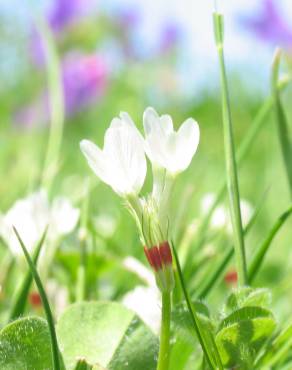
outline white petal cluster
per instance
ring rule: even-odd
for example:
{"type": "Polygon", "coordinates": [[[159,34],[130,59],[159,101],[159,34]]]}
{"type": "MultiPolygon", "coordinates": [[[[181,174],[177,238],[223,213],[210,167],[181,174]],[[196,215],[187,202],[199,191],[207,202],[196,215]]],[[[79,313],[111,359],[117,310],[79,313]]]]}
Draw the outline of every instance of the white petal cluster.
{"type": "Polygon", "coordinates": [[[153,165],[164,169],[172,175],[175,175],[188,167],[197,149],[199,141],[199,128],[197,123],[192,119],[187,119],[176,133],[174,130],[171,117],[167,115],[159,116],[153,108],[147,108],[144,113],[143,119],[145,135],[145,140],[140,134],[130,116],[126,113],[121,113],[119,118],[114,118],[111,123],[105,134],[103,151],[89,140],[82,140],[80,144],[81,149],[87,160],[91,168],[100,179],[107,184],[118,194],[123,197],[138,195],[144,183],[147,169],[145,152],[153,165]]]}
{"type": "Polygon", "coordinates": [[[124,267],[133,273],[135,273],[146,285],[141,285],[137,286],[132,290],[126,293],[122,299],[122,303],[128,308],[134,311],[152,330],[155,334],[159,333],[161,317],[161,294],[156,285],[153,273],[139,261],[133,257],[129,256],[124,259],[123,263],[124,267]]]}
{"type": "Polygon", "coordinates": [[[23,199],[17,200],[13,206],[8,210],[6,214],[0,217],[0,235],[10,248],[12,253],[16,255],[23,255],[18,241],[13,231],[12,226],[16,228],[29,251],[31,252],[41,237],[46,227],[48,226],[47,240],[55,240],[61,236],[71,232],[76,226],[79,216],[79,210],[73,207],[68,199],[62,197],[58,197],[53,200],[52,204],[49,202],[47,194],[44,190],[40,190],[23,199]]]}
{"type": "Polygon", "coordinates": [[[102,181],[111,186],[114,191],[121,196],[125,197],[129,195],[135,195],[139,193],[144,183],[147,168],[143,145],[143,139],[130,117],[127,113],[121,113],[119,118],[114,118],[111,123],[105,134],[103,151],[89,140],[82,140],[80,144],[81,149],[87,160],[89,165],[95,173],[102,181]]]}
{"type": "Polygon", "coordinates": [[[189,165],[198,147],[200,134],[197,122],[191,118],[187,119],[181,126],[177,132],[174,132],[172,118],[168,115],[159,116],[153,108],[147,108],[144,113],[143,121],[145,134],[146,136],[145,149],[150,161],[158,166],[166,169],[170,174],[174,175],[185,170],[189,165]]]}

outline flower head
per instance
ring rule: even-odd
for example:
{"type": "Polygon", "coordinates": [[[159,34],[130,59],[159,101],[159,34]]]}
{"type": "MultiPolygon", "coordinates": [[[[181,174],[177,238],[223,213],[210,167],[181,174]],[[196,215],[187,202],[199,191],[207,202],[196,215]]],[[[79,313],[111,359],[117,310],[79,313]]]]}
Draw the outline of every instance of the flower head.
{"type": "Polygon", "coordinates": [[[187,119],[181,126],[177,132],[174,132],[172,118],[168,115],[159,116],[153,108],[147,108],[144,113],[143,121],[146,138],[145,150],[151,162],[160,167],[164,168],[173,175],[183,171],[188,167],[197,149],[199,141],[199,127],[196,121],[191,118],[187,119]]]}
{"type": "Polygon", "coordinates": [[[72,207],[71,203],[65,197],[58,197],[53,200],[52,206],[49,202],[47,194],[43,189],[30,195],[26,198],[16,201],[14,205],[9,209],[7,213],[0,218],[0,234],[14,255],[23,255],[18,241],[13,231],[12,226],[16,227],[29,251],[32,251],[36,244],[40,239],[46,227],[48,226],[47,240],[55,240],[59,237],[72,231],[76,225],[79,217],[79,210],[72,207]]]}
{"type": "MultiPolygon", "coordinates": [[[[228,209],[223,205],[218,205],[215,209],[213,213],[210,221],[211,227],[215,230],[226,229],[227,232],[230,233],[232,232],[232,228],[231,221],[228,209]]],[[[240,204],[241,214],[243,226],[246,227],[252,216],[253,212],[253,208],[251,204],[246,199],[241,199],[240,204]]],[[[202,199],[201,204],[201,208],[202,214],[206,214],[212,206],[215,200],[215,195],[211,193],[207,193],[202,199]]]]}
{"type": "Polygon", "coordinates": [[[143,138],[135,126],[132,120],[128,114],[124,112],[120,114],[120,118],[114,118],[111,123],[105,134],[104,145],[103,150],[90,141],[86,140],[82,140],[80,144],[81,149],[88,162],[89,165],[95,173],[102,181],[111,186],[114,191],[122,197],[126,197],[132,195],[137,195],[140,191],[144,182],[147,168],[143,145],[143,138]]]}
{"type": "Polygon", "coordinates": [[[60,31],[76,17],[80,15],[84,11],[86,6],[88,5],[86,0],[54,0],[52,8],[50,12],[47,16],[48,21],[50,25],[54,31],[60,31]]]}
{"type": "Polygon", "coordinates": [[[258,36],[258,38],[266,42],[287,47],[291,47],[292,43],[292,30],[286,23],[282,14],[281,13],[277,3],[275,0],[263,0],[262,4],[262,8],[259,14],[253,17],[244,17],[241,22],[245,25],[258,36]]]}
{"type": "Polygon", "coordinates": [[[72,53],[67,55],[62,62],[62,80],[64,93],[65,107],[67,116],[71,116],[90,104],[103,94],[106,88],[107,80],[107,67],[105,62],[102,57],[94,55],[85,55],[72,53]]]}

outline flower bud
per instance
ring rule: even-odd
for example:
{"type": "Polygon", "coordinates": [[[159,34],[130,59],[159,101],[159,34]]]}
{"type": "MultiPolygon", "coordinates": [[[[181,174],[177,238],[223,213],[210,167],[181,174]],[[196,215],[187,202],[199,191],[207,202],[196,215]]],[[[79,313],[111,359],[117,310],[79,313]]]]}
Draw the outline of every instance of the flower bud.
{"type": "Polygon", "coordinates": [[[149,248],[145,246],[144,248],[144,252],[149,263],[153,270],[155,274],[156,281],[159,288],[162,292],[171,292],[174,287],[174,276],[172,264],[172,255],[170,246],[168,241],[164,241],[157,246],[153,246],[149,248]]]}

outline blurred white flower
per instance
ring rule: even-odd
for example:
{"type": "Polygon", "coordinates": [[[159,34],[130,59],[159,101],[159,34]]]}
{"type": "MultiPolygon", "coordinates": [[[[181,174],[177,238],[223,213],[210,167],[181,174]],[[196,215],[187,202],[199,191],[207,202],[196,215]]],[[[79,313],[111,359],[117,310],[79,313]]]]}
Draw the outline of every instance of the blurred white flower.
{"type": "Polygon", "coordinates": [[[89,166],[102,181],[111,186],[116,193],[123,197],[130,195],[137,195],[140,191],[144,182],[147,168],[144,150],[144,143],[143,138],[130,117],[127,113],[122,112],[119,118],[114,118],[111,123],[105,134],[103,151],[89,140],[82,140],[80,144],[81,149],[88,162],[89,166]]]}
{"type": "Polygon", "coordinates": [[[134,273],[149,286],[155,285],[155,279],[153,273],[143,264],[137,259],[135,257],[129,256],[123,259],[123,266],[129,271],[134,273]]]}
{"type": "Polygon", "coordinates": [[[161,314],[161,295],[159,291],[156,286],[137,286],[131,291],[126,294],[123,298],[122,303],[128,308],[132,310],[151,328],[153,332],[157,334],[159,333],[161,314]]]}
{"type": "Polygon", "coordinates": [[[12,253],[16,255],[23,255],[18,241],[11,226],[15,226],[28,250],[31,252],[41,237],[46,227],[48,226],[47,240],[53,241],[61,236],[71,232],[76,225],[79,217],[79,210],[72,206],[68,199],[62,197],[58,197],[53,200],[52,205],[50,205],[47,194],[44,190],[40,190],[23,199],[17,200],[14,205],[10,208],[6,214],[0,217],[0,234],[10,248],[12,253]]]}
{"type": "Polygon", "coordinates": [[[103,213],[93,218],[93,221],[95,229],[101,236],[105,238],[109,238],[112,237],[117,228],[118,221],[118,217],[114,217],[116,216],[109,214],[103,213]]]}
{"type": "Polygon", "coordinates": [[[153,273],[139,261],[135,258],[129,256],[124,259],[123,264],[128,270],[134,273],[142,280],[148,285],[146,286],[137,286],[132,290],[125,294],[121,302],[127,307],[132,310],[151,328],[154,333],[158,334],[160,329],[161,309],[161,294],[159,290],[156,285],[155,279],[153,273]]]}
{"type": "Polygon", "coordinates": [[[50,299],[53,309],[57,319],[62,314],[65,309],[69,304],[69,294],[67,289],[63,286],[59,284],[56,280],[51,279],[47,281],[46,288],[47,293],[50,299]]]}
{"type": "Polygon", "coordinates": [[[153,273],[145,266],[139,261],[135,258],[129,256],[124,259],[123,264],[128,270],[134,273],[142,280],[148,285],[146,286],[138,285],[132,290],[125,294],[121,302],[127,307],[135,312],[152,330],[155,334],[159,333],[160,326],[161,312],[161,294],[156,285],[153,273]]]}
{"type": "Polygon", "coordinates": [[[145,150],[151,162],[160,167],[164,168],[173,175],[183,171],[189,166],[198,146],[200,134],[197,122],[191,118],[187,119],[181,126],[177,132],[174,132],[172,118],[168,115],[159,116],[153,108],[150,107],[145,110],[143,119],[144,129],[146,137],[145,150]]]}
{"type": "MultiPolygon", "coordinates": [[[[216,230],[226,228],[227,232],[231,233],[232,231],[231,219],[230,218],[229,211],[226,207],[222,205],[218,205],[215,209],[211,218],[210,224],[212,228],[216,230]]],[[[247,200],[243,199],[240,202],[241,213],[243,228],[247,225],[251,218],[253,212],[253,208],[251,204],[247,200]]],[[[204,215],[208,212],[213,203],[215,199],[215,195],[211,193],[207,193],[202,199],[201,204],[201,211],[204,215]]]]}

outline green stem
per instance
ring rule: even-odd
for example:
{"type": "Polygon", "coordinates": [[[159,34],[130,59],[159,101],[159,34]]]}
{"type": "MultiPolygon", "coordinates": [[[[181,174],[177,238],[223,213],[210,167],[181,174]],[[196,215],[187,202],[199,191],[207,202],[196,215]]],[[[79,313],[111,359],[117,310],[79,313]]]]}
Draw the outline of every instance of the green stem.
{"type": "Polygon", "coordinates": [[[224,133],[224,141],[225,157],[227,180],[227,185],[229,197],[229,203],[231,219],[234,236],[234,244],[236,261],[238,273],[238,279],[239,285],[247,285],[248,281],[247,276],[247,270],[242,222],[241,216],[239,188],[237,172],[237,167],[235,153],[234,138],[229,95],[223,48],[223,19],[222,15],[218,13],[214,13],[214,20],[215,38],[219,57],[222,98],[223,129],[224,133]]]}
{"type": "Polygon", "coordinates": [[[79,240],[80,242],[80,263],[78,268],[77,277],[76,301],[82,301],[86,299],[87,293],[87,248],[88,234],[89,236],[88,229],[88,214],[90,194],[90,180],[87,185],[87,191],[85,197],[83,201],[80,220],[79,240]]]}
{"type": "Polygon", "coordinates": [[[291,149],[291,142],[289,136],[288,124],[286,116],[282,105],[279,91],[278,86],[279,73],[281,53],[280,49],[277,49],[274,57],[272,69],[272,91],[274,100],[275,112],[277,126],[280,145],[288,182],[289,186],[290,195],[292,199],[292,161],[291,157],[292,153],[291,149]]]}
{"type": "MultiPolygon", "coordinates": [[[[227,266],[234,254],[234,248],[232,244],[227,247],[225,252],[221,260],[218,265],[213,268],[213,272],[208,274],[204,276],[200,284],[199,283],[200,289],[196,294],[199,299],[204,299],[209,294],[211,290],[218,281],[222,276],[227,266]]],[[[256,209],[248,223],[244,229],[244,235],[248,234],[255,222],[265,199],[265,195],[264,195],[258,205],[256,209]]]]}
{"type": "Polygon", "coordinates": [[[157,370],[167,370],[169,367],[170,342],[170,329],[171,307],[171,293],[167,292],[162,292],[162,315],[161,320],[160,343],[159,354],[158,359],[157,370]]]}
{"type": "Polygon", "coordinates": [[[200,323],[199,318],[195,310],[195,308],[192,304],[185,284],[177,252],[172,242],[172,249],[176,264],[177,272],[181,285],[193,325],[195,330],[202,349],[208,364],[211,369],[218,369],[223,370],[223,367],[216,343],[211,330],[209,334],[211,340],[208,341],[200,323]]]}
{"type": "MultiPolygon", "coordinates": [[[[266,123],[267,117],[271,110],[273,105],[273,100],[270,96],[263,104],[256,115],[252,122],[251,126],[247,132],[238,149],[236,155],[238,166],[241,166],[244,160],[248,154],[252,145],[259,133],[262,126],[266,123]]],[[[198,237],[196,241],[194,246],[186,251],[185,262],[192,260],[188,258],[190,253],[200,249],[204,243],[206,234],[208,230],[209,223],[214,211],[219,203],[225,195],[226,187],[226,179],[224,179],[220,185],[215,197],[213,203],[208,211],[203,218],[201,224],[197,233],[198,237]]],[[[279,92],[286,88],[286,87],[290,81],[290,78],[286,78],[288,79],[283,80],[278,83],[278,88],[279,92]]]]}
{"type": "Polygon", "coordinates": [[[51,123],[50,128],[48,144],[45,159],[42,178],[42,185],[49,189],[51,185],[57,170],[63,132],[64,120],[64,96],[61,78],[61,70],[58,56],[52,34],[48,26],[44,21],[40,21],[38,25],[38,29],[41,35],[45,50],[49,97],[50,119],[51,123]]]}

